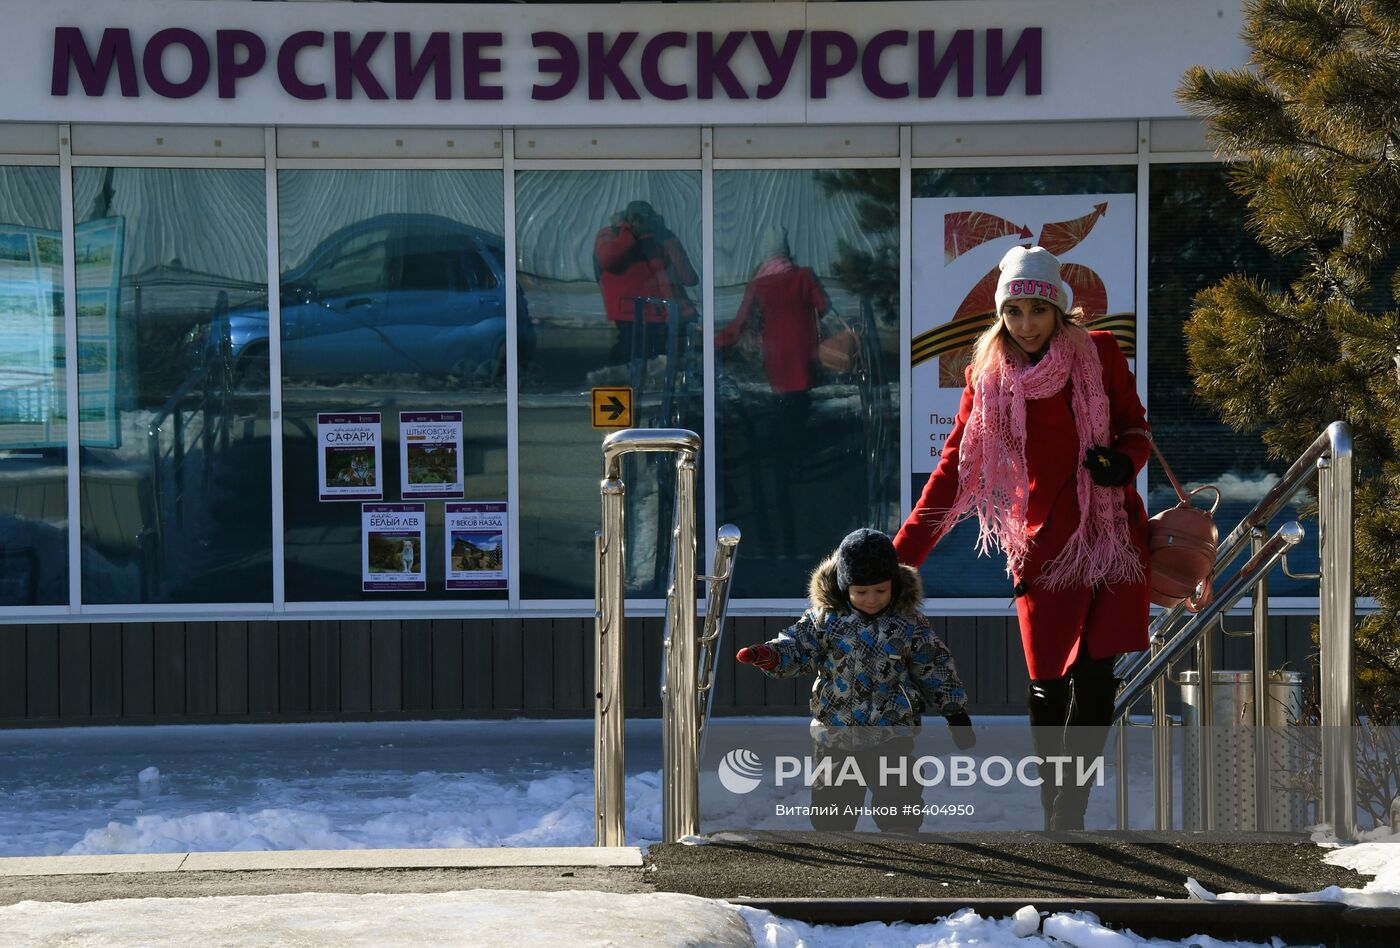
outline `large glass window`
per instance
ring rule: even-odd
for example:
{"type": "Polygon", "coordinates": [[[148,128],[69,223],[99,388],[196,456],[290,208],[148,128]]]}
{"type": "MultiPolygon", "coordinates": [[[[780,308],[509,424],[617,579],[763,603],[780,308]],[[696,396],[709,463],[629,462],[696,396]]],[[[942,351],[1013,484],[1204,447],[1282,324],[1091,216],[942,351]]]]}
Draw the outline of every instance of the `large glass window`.
{"type": "MultiPolygon", "coordinates": [[[[1080,309],[1115,332],[1134,366],[1133,252],[1136,168],[1111,166],[916,170],[913,175],[914,256],[914,460],[912,490],[917,501],[957,410],[970,343],[993,316],[996,267],[1002,254],[1012,246],[1039,243],[1055,251],[1064,264],[1078,264],[1067,278],[1080,309]],[[944,284],[956,292],[924,296],[919,287],[944,284]],[[925,279],[929,273],[958,275],[958,280],[925,279]],[[932,408],[927,407],[931,387],[939,391],[932,408]],[[921,366],[937,366],[937,372],[920,371],[921,366]]],[[[974,557],[977,523],[966,520],[943,539],[921,568],[927,595],[938,598],[985,597],[1011,602],[1011,586],[1002,556],[974,557]]]]}
{"type": "Polygon", "coordinates": [[[79,168],[74,171],[82,508],[83,598],[88,603],[270,601],[272,592],[269,398],[265,378],[236,378],[243,345],[233,330],[239,314],[266,309],[266,205],[263,172],[252,170],[118,168],[79,168]]]}
{"type": "MultiPolygon", "coordinates": [[[[447,507],[452,505],[453,524],[464,523],[462,507],[507,501],[505,363],[506,323],[503,174],[493,170],[287,170],[279,173],[286,595],[289,601],[337,601],[386,598],[505,598],[504,582],[461,580],[448,589],[447,507]],[[422,505],[422,532],[367,528],[364,503],[422,505]],[[330,430],[362,431],[377,422],[378,440],[336,448],[325,443],[330,430]]],[[[459,531],[451,556],[457,572],[502,571],[499,530],[459,531]]],[[[249,371],[266,373],[266,312],[247,314],[249,371]]],[[[525,358],[533,351],[535,330],[522,299],[517,337],[525,358]]]]}
{"type": "Polygon", "coordinates": [[[0,606],[59,605],[68,602],[66,398],[64,347],[59,173],[56,168],[0,166],[0,606]]]}
{"type": "MultiPolygon", "coordinates": [[[[1227,168],[1217,164],[1153,165],[1150,171],[1148,392],[1154,437],[1183,486],[1218,485],[1224,494],[1216,518],[1223,534],[1233,527],[1270,489],[1287,464],[1269,458],[1258,434],[1236,432],[1221,422],[1218,413],[1197,399],[1189,370],[1183,326],[1191,313],[1194,295],[1233,273],[1247,274],[1281,288],[1287,286],[1299,273],[1297,262],[1271,255],[1246,229],[1246,202],[1229,189],[1227,168]]],[[[1155,512],[1176,503],[1175,492],[1156,462],[1149,465],[1150,509],[1155,512]]],[[[1316,595],[1316,582],[1293,580],[1276,570],[1269,578],[1270,595],[1316,595]]],[[[1309,535],[1289,562],[1296,572],[1314,572],[1317,554],[1316,530],[1308,529],[1309,535]]],[[[1290,504],[1274,523],[1299,517],[1300,511],[1290,504]]]]}
{"type": "MultiPolygon", "coordinates": [[[[634,426],[703,429],[702,353],[699,344],[701,185],[698,171],[528,171],[517,175],[517,272],[537,334],[533,353],[522,353],[520,410],[521,594],[529,598],[589,598],[594,590],[594,531],[599,527],[602,431],[592,428],[592,388],[630,388],[634,426]]],[[[674,484],[674,457],[632,454],[623,465],[627,489],[627,571],[629,593],[647,596],[663,596],[667,577],[674,484]]]]}
{"type": "Polygon", "coordinates": [[[811,568],[851,530],[864,525],[890,531],[898,526],[899,486],[898,172],[892,170],[734,170],[715,173],[715,260],[718,516],[741,527],[744,539],[733,591],[737,597],[802,598],[811,568]]]}

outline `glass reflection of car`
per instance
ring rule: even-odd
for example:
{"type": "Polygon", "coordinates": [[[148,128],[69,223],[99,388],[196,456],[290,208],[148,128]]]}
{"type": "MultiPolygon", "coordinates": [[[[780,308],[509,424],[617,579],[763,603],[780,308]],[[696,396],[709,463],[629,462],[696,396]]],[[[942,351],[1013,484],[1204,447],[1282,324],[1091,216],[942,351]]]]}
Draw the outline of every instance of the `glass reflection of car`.
{"type": "MultiPolygon", "coordinates": [[[[367,219],[335,232],[314,250],[303,265],[283,275],[281,283],[281,343],[284,374],[300,378],[340,378],[387,373],[451,376],[479,384],[504,379],[506,330],[504,245],[500,236],[446,218],[422,214],[390,214],[367,219]]],[[[234,382],[240,387],[263,387],[267,379],[268,314],[265,306],[246,306],[228,311],[226,344],[234,382]]],[[[536,338],[523,295],[518,293],[518,342],[521,360],[530,359],[536,338]]]]}

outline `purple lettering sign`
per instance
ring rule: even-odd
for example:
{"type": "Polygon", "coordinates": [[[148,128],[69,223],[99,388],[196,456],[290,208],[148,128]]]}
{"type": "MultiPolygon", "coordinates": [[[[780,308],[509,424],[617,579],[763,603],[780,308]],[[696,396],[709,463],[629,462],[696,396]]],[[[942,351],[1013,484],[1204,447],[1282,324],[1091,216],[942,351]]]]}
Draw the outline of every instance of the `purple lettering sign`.
{"type": "MultiPolygon", "coordinates": [[[[981,33],[984,96],[1005,97],[1019,76],[1025,96],[1042,95],[1043,28],[1028,27],[1015,31],[1001,29],[914,32],[902,29],[883,30],[864,40],[842,30],[690,32],[667,30],[644,37],[636,31],[586,33],[581,43],[558,31],[536,31],[529,37],[537,55],[530,99],[544,103],[567,98],[585,81],[587,100],[661,101],[774,99],[786,89],[806,42],[808,46],[807,96],[812,100],[828,99],[834,86],[856,84],[878,100],[935,99],[952,76],[959,99],[976,95],[977,42],[981,33]],[[748,87],[731,64],[746,53],[762,67],[764,77],[748,87]]],[[[106,97],[114,73],[121,97],[139,97],[143,85],[160,98],[185,99],[203,92],[213,75],[219,99],[235,99],[242,84],[265,69],[274,45],[277,82],[294,100],[317,101],[333,97],[338,100],[451,100],[460,54],[461,98],[468,101],[501,101],[507,88],[497,80],[507,66],[499,52],[508,44],[502,32],[393,32],[391,44],[384,44],[387,31],[332,31],[319,30],[294,31],[275,42],[246,29],[217,29],[211,36],[178,25],[161,29],[139,42],[127,28],[104,27],[93,48],[80,26],[54,28],[50,90],[54,97],[69,97],[75,74],[84,97],[106,97]],[[306,75],[331,76],[331,82],[310,82],[306,75]]]]}

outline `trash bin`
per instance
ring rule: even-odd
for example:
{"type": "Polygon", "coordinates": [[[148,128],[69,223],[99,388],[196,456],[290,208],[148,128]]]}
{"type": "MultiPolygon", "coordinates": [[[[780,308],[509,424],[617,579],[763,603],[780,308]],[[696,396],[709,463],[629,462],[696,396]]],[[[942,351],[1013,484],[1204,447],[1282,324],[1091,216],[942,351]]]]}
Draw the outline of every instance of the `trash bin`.
{"type": "MultiPolygon", "coordinates": [[[[1256,831],[1254,730],[1255,714],[1251,671],[1217,671],[1213,673],[1213,725],[1209,739],[1212,747],[1215,831],[1256,831]]],[[[1303,676],[1300,672],[1277,670],[1269,673],[1266,736],[1270,767],[1269,805],[1273,831],[1302,831],[1308,823],[1306,802],[1299,779],[1304,757],[1298,724],[1303,707],[1303,676]]],[[[1200,802],[1200,754],[1196,724],[1202,707],[1198,672],[1191,671],[1180,674],[1183,728],[1182,805],[1183,827],[1188,830],[1203,830],[1200,802]]]]}

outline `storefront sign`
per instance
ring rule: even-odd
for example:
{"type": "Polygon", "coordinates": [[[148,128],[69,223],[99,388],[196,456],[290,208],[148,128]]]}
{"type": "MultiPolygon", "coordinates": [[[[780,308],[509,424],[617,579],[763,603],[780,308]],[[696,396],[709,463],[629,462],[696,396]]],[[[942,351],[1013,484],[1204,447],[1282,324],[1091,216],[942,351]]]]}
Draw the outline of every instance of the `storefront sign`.
{"type": "Polygon", "coordinates": [[[135,0],[99,7],[78,0],[13,0],[7,5],[6,120],[424,126],[806,124],[1135,118],[1182,114],[1172,95],[1185,68],[1197,62],[1226,67],[1244,63],[1239,10],[1203,0],[1174,0],[1166,30],[1164,10],[1155,0],[1006,2],[975,0],[873,3],[481,5],[279,3],[273,20],[259,3],[212,0],[192,6],[182,0],[135,0]]]}
{"type": "Polygon", "coordinates": [[[791,81],[805,81],[811,99],[826,99],[830,84],[847,76],[881,99],[934,98],[948,84],[957,96],[1003,96],[1023,72],[1022,92],[1039,96],[1042,76],[1042,28],[935,31],[885,30],[865,40],[842,30],[734,31],[590,32],[578,37],[555,31],[535,31],[529,37],[534,56],[524,69],[505,59],[505,34],[498,32],[429,33],[307,30],[268,36],[247,29],[203,32],[177,26],[159,30],[142,45],[127,27],[60,27],[54,30],[51,95],[103,97],[114,79],[123,98],[148,94],[174,99],[192,98],[211,85],[224,100],[238,97],[240,82],[274,69],[281,89],[294,99],[442,100],[495,101],[507,98],[502,76],[527,70],[534,74],[529,97],[537,101],[563,100],[579,88],[589,100],[772,99],[791,81]],[[730,64],[747,44],[763,63],[763,75],[756,85],[746,85],[730,64]],[[893,59],[912,50],[915,55],[913,73],[902,68],[887,76],[883,62],[887,51],[893,59]],[[308,81],[306,74],[332,74],[332,82],[308,81]],[[320,60],[320,68],[299,65],[308,60],[320,60]],[[684,81],[666,78],[678,71],[684,81]],[[975,81],[979,64],[984,82],[975,81]]]}
{"type": "Polygon", "coordinates": [[[507,503],[501,502],[449,503],[444,504],[444,527],[446,567],[446,590],[461,590],[506,589],[508,584],[506,569],[506,525],[507,503]]]}
{"type": "Polygon", "coordinates": [[[379,500],[383,498],[381,443],[381,417],[379,412],[360,413],[322,413],[317,415],[319,498],[323,501],[352,501],[379,500]]]}
{"type": "Polygon", "coordinates": [[[399,433],[402,498],[461,498],[464,493],[464,474],[462,452],[462,427],[463,413],[459,411],[439,411],[435,412],[401,412],[399,433]]]}
{"type": "Polygon", "coordinates": [[[1109,194],[971,198],[925,198],[913,200],[913,246],[943,249],[943,253],[920,253],[913,257],[912,371],[911,384],[913,429],[911,469],[915,474],[932,472],[956,418],[975,339],[993,322],[1000,258],[1013,246],[1041,245],[1060,257],[1062,276],[1073,296],[1071,307],[1081,309],[1093,328],[1112,328],[1129,352],[1135,313],[1135,194],[1109,194]]]}
{"type": "Polygon", "coordinates": [[[423,503],[399,504],[362,504],[362,590],[368,592],[399,591],[422,591],[426,589],[425,544],[425,512],[423,503]]]}

